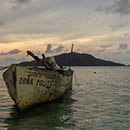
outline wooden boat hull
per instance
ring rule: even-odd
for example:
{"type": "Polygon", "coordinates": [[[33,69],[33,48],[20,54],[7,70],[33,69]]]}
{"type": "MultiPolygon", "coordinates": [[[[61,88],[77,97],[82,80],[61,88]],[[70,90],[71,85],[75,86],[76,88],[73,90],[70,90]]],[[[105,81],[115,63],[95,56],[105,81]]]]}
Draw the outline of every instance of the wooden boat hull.
{"type": "Polygon", "coordinates": [[[38,68],[32,68],[24,67],[16,65],[11,65],[3,74],[3,78],[6,84],[9,94],[16,104],[20,110],[21,110],[30,106],[41,103],[52,101],[56,99],[61,96],[63,96],[66,91],[66,90],[71,89],[72,85],[73,71],[71,70],[64,70],[54,71],[38,68]]]}

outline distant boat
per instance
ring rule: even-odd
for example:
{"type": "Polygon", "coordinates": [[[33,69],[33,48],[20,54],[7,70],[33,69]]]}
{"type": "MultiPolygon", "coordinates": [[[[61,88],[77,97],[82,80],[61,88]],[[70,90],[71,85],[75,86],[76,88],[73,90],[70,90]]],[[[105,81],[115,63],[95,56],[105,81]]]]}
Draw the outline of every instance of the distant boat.
{"type": "Polygon", "coordinates": [[[59,70],[48,70],[44,68],[32,67],[22,66],[15,64],[14,64],[10,66],[9,67],[3,74],[3,78],[6,84],[9,94],[13,100],[20,110],[24,110],[23,109],[36,104],[48,102],[52,101],[64,95],[67,90],[72,88],[72,84],[73,72],[74,71],[69,68],[68,70],[61,69],[59,70]]]}

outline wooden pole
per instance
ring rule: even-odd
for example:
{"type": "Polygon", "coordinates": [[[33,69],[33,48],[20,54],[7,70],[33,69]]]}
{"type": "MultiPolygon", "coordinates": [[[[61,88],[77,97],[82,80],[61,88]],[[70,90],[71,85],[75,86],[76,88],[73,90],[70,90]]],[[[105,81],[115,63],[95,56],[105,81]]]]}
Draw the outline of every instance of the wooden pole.
{"type": "Polygon", "coordinates": [[[70,69],[72,62],[72,56],[73,48],[74,44],[72,44],[71,49],[69,62],[69,69],[70,69]]]}

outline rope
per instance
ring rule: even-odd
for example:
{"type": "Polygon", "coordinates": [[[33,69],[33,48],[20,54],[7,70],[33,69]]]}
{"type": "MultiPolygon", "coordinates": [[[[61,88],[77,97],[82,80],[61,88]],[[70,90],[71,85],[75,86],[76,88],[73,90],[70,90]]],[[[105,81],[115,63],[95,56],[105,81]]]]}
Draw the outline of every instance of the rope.
{"type": "Polygon", "coordinates": [[[74,80],[76,85],[79,86],[80,85],[77,81],[76,74],[74,71],[74,80]]]}

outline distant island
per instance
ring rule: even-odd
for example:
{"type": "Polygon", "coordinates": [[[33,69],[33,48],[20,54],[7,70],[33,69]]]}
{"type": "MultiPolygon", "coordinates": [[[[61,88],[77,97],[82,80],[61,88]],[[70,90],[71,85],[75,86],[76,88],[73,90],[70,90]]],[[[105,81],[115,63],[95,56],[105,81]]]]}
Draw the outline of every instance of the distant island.
{"type": "MultiPolygon", "coordinates": [[[[84,53],[82,54],[74,52],[71,55],[71,66],[125,66],[125,64],[118,63],[111,61],[103,60],[95,57],[89,54],[84,54],[84,53]]],[[[69,63],[70,57],[70,53],[65,53],[58,55],[54,56],[57,64],[60,66],[69,66],[70,62],[69,63]]],[[[37,65],[36,61],[33,61],[29,62],[24,62],[20,63],[20,65],[27,66],[33,66],[37,65]]]]}

